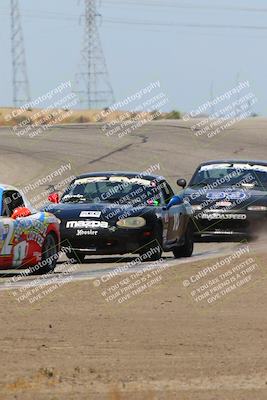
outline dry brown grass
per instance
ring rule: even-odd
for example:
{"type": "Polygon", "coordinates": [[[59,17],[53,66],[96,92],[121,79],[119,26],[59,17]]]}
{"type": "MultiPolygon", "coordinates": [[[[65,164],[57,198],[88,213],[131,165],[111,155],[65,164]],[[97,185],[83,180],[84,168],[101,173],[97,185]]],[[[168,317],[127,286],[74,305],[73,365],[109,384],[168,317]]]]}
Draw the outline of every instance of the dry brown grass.
{"type": "MultiPolygon", "coordinates": [[[[39,125],[44,125],[49,123],[54,124],[65,124],[88,123],[103,122],[120,121],[138,118],[138,114],[140,118],[148,118],[153,116],[153,113],[144,113],[142,114],[119,111],[111,112],[110,111],[106,117],[101,117],[101,110],[71,110],[55,109],[48,112],[46,110],[36,109],[31,109],[23,112],[16,116],[18,110],[14,108],[0,108],[0,126],[14,126],[19,124],[23,126],[36,124],[39,125]]],[[[154,119],[163,119],[168,118],[169,113],[162,113],[160,117],[154,119]]]]}
{"type": "MultiPolygon", "coordinates": [[[[39,125],[50,123],[59,124],[80,123],[84,123],[97,122],[98,119],[100,123],[104,121],[99,118],[99,110],[71,110],[55,109],[48,112],[46,110],[38,109],[33,109],[25,111],[17,116],[12,116],[18,113],[18,110],[14,108],[0,108],[0,126],[13,126],[18,124],[25,123],[25,125],[31,125],[35,123],[39,125]]],[[[108,117],[115,119],[119,117],[119,113],[113,113],[108,117]]]]}

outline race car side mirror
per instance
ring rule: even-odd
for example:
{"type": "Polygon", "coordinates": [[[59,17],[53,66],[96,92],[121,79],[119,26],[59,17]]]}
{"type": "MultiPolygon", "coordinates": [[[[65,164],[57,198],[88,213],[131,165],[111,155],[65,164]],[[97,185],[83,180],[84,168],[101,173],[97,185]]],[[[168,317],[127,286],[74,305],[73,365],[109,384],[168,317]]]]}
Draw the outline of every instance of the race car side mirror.
{"type": "Polygon", "coordinates": [[[57,204],[59,203],[59,194],[57,193],[53,193],[49,195],[48,198],[49,202],[57,204]]]}
{"type": "Polygon", "coordinates": [[[177,185],[183,188],[185,188],[187,184],[187,183],[185,179],[178,179],[177,181],[177,185]]]}
{"type": "Polygon", "coordinates": [[[25,207],[19,207],[14,210],[12,215],[11,218],[15,220],[18,218],[22,218],[27,217],[31,215],[31,213],[30,209],[29,209],[25,207]]]}
{"type": "Polygon", "coordinates": [[[183,203],[183,199],[180,196],[176,195],[174,196],[173,196],[169,202],[166,207],[166,210],[168,210],[172,207],[174,206],[181,205],[183,203]]]}

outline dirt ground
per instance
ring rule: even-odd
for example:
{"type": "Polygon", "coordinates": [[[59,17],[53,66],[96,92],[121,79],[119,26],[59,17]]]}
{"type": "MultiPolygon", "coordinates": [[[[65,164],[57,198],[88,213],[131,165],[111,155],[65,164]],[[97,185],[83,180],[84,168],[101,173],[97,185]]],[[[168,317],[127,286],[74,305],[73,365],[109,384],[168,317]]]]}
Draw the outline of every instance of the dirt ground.
{"type": "MultiPolygon", "coordinates": [[[[126,399],[203,400],[228,400],[267,399],[267,355],[265,350],[267,346],[266,298],[267,294],[265,265],[266,253],[252,255],[259,269],[248,284],[238,288],[210,304],[205,300],[197,303],[191,294],[193,286],[187,288],[183,282],[219,260],[185,264],[162,270],[160,282],[121,304],[105,300],[102,289],[109,287],[97,287],[92,280],[69,283],[48,294],[45,298],[32,304],[17,301],[13,292],[5,291],[0,294],[1,333],[0,337],[1,349],[0,399],[39,400],[84,399],[122,400],[126,399]]],[[[217,271],[206,277],[202,284],[216,278],[217,271]]],[[[125,276],[112,278],[112,286],[120,282],[125,276]]],[[[238,259],[239,264],[249,257],[245,255],[238,259]]]]}

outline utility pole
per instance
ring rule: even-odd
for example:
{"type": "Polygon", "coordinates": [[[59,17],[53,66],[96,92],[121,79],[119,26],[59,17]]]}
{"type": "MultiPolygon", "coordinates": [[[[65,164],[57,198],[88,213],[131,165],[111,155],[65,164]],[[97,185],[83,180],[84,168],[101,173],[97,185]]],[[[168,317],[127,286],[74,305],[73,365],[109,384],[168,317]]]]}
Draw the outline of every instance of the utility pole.
{"type": "Polygon", "coordinates": [[[213,103],[214,99],[214,81],[212,81],[210,87],[210,102],[212,103],[210,115],[212,117],[214,116],[215,110],[213,103]]]}
{"type": "Polygon", "coordinates": [[[84,35],[81,56],[81,61],[80,72],[76,76],[77,89],[76,92],[80,99],[80,104],[85,104],[89,109],[96,108],[104,108],[109,106],[114,103],[114,93],[109,78],[108,71],[99,34],[97,21],[100,14],[98,14],[96,7],[96,0],[84,0],[85,12],[83,16],[84,24],[84,35]]]}
{"type": "MultiPolygon", "coordinates": [[[[237,92],[237,98],[236,98],[238,106],[237,104],[236,108],[237,112],[236,110],[237,115],[239,115],[241,111],[239,107],[240,99],[240,94],[241,93],[237,92]]],[[[236,75],[236,87],[238,87],[240,83],[240,73],[239,71],[236,75]]]]}
{"type": "Polygon", "coordinates": [[[28,77],[27,72],[25,51],[23,34],[19,9],[19,0],[11,0],[11,42],[12,56],[13,78],[13,103],[14,107],[19,107],[29,102],[30,102],[30,91],[28,77]]]}

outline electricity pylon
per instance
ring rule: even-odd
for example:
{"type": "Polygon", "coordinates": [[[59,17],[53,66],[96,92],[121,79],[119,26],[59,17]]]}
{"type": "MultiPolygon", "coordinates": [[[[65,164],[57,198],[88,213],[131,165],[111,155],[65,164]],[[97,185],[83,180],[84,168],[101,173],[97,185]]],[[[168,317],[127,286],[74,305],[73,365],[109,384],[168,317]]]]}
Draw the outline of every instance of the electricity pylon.
{"type": "Polygon", "coordinates": [[[102,108],[107,107],[114,103],[114,93],[110,81],[107,67],[103,51],[99,33],[97,20],[100,15],[97,13],[96,4],[96,0],[84,0],[85,12],[83,16],[84,26],[84,33],[83,44],[81,54],[81,60],[80,71],[76,76],[76,81],[77,87],[76,94],[79,96],[81,104],[85,104],[89,109],[96,108],[102,108]]]}
{"type": "Polygon", "coordinates": [[[13,78],[13,105],[16,107],[20,107],[26,103],[30,102],[30,93],[29,82],[27,73],[26,58],[25,53],[23,33],[19,8],[19,0],[11,0],[11,40],[12,56],[13,78]]]}

